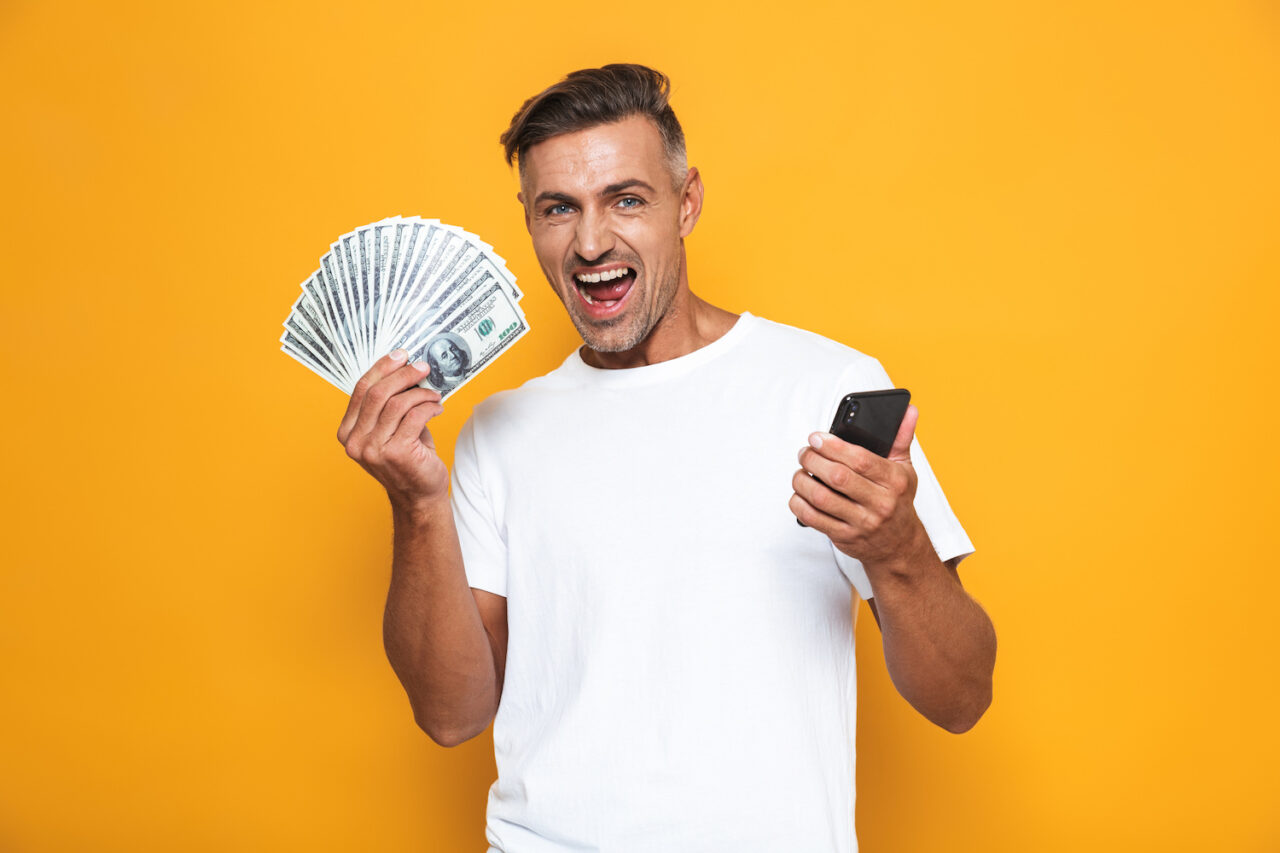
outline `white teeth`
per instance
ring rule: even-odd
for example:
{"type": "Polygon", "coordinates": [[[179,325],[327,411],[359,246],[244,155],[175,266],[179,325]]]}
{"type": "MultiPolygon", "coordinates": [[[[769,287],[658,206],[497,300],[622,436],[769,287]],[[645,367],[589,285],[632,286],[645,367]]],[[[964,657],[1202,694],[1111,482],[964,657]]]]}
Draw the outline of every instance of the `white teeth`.
{"type": "Polygon", "coordinates": [[[629,272],[628,268],[619,268],[617,269],[599,273],[581,274],[576,276],[577,280],[582,283],[596,283],[613,280],[621,277],[629,272]]]}

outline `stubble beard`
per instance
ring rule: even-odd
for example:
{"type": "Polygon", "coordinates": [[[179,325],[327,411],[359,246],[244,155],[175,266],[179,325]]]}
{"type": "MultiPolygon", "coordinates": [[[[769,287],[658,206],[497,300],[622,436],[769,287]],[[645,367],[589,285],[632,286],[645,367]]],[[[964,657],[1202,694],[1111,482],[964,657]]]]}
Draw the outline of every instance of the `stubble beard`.
{"type": "MultiPolygon", "coordinates": [[[[622,315],[603,322],[593,322],[580,313],[579,294],[571,276],[566,272],[564,276],[572,290],[561,299],[566,305],[570,319],[588,348],[598,353],[620,353],[630,351],[644,342],[668,311],[678,288],[681,272],[682,258],[661,284],[656,303],[640,305],[636,303],[629,304],[622,315]]],[[[636,290],[642,282],[637,278],[626,298],[644,296],[636,290]]],[[[637,271],[642,268],[631,260],[621,259],[637,271]]]]}

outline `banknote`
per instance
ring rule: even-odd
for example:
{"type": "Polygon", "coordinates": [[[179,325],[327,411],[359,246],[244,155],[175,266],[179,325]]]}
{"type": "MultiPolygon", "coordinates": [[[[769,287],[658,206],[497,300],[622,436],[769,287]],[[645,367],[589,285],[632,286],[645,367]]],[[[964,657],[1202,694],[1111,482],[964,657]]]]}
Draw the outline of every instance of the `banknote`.
{"type": "Polygon", "coordinates": [[[358,228],[334,240],[313,273],[305,279],[285,321],[280,349],[348,394],[376,360],[398,346],[432,365],[432,371],[423,384],[447,396],[473,378],[528,330],[528,323],[518,304],[522,295],[514,276],[489,244],[459,227],[426,218],[393,216],[358,228]]]}
{"type": "Polygon", "coordinates": [[[442,284],[438,289],[438,295],[425,305],[414,319],[401,328],[400,332],[392,341],[392,348],[410,348],[428,334],[429,330],[470,303],[478,293],[484,292],[488,285],[502,283],[498,270],[482,256],[477,258],[464,269],[458,271],[453,280],[442,284]]]}
{"type": "Polygon", "coordinates": [[[315,317],[306,304],[307,300],[304,294],[295,304],[294,309],[285,322],[286,333],[282,338],[282,343],[290,344],[293,349],[304,352],[315,363],[323,367],[335,383],[344,383],[347,379],[345,367],[332,341],[322,328],[317,328],[308,316],[315,317]]]}
{"type": "Polygon", "coordinates": [[[337,301],[338,297],[330,282],[330,275],[324,271],[330,264],[322,264],[322,268],[303,283],[302,288],[304,293],[319,310],[319,318],[335,344],[344,364],[350,365],[356,362],[355,352],[352,348],[350,339],[346,332],[345,314],[342,307],[337,301]]]}
{"type": "Polygon", "coordinates": [[[484,292],[446,319],[408,351],[410,362],[422,360],[430,366],[429,372],[420,385],[438,390],[445,399],[469,381],[524,334],[529,329],[525,317],[502,284],[495,282],[484,292]]]}
{"type": "Polygon", "coordinates": [[[296,345],[290,338],[290,333],[286,331],[282,339],[282,350],[329,382],[350,395],[354,385],[336,377],[323,365],[316,361],[312,355],[303,348],[296,345]]]}

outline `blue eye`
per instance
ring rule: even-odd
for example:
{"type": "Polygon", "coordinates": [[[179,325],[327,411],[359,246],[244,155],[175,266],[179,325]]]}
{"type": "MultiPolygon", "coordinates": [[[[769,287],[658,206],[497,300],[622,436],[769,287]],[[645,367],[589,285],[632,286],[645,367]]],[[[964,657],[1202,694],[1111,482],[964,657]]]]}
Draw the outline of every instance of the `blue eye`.
{"type": "Polygon", "coordinates": [[[617,204],[624,209],[632,209],[641,206],[642,202],[640,199],[633,197],[628,197],[621,199],[617,204]]]}
{"type": "Polygon", "coordinates": [[[550,215],[564,215],[570,212],[572,208],[567,204],[563,203],[558,203],[547,210],[550,215]]]}

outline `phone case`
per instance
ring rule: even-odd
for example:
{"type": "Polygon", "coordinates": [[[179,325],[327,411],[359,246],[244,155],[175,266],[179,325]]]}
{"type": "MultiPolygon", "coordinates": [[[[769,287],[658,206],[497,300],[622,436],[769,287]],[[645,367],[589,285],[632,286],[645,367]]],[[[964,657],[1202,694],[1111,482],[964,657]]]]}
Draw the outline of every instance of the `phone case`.
{"type": "Polygon", "coordinates": [[[852,393],[845,396],[841,402],[831,426],[830,432],[844,440],[866,448],[883,457],[888,456],[910,401],[910,393],[906,388],[881,391],[852,393]]]}

